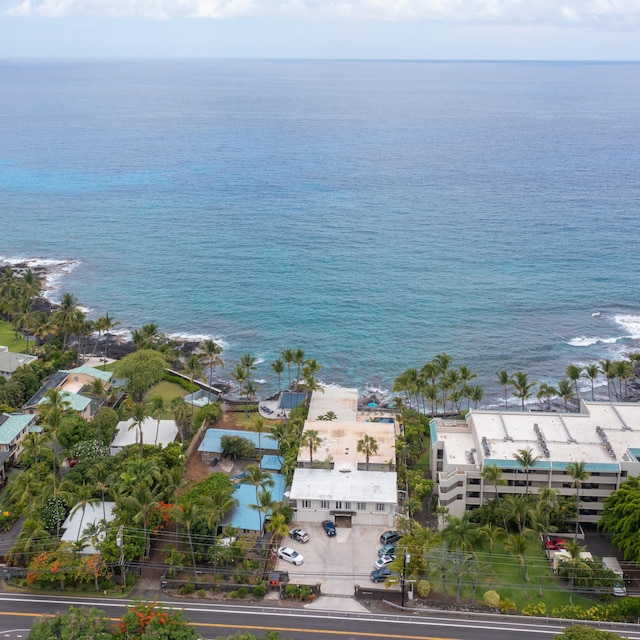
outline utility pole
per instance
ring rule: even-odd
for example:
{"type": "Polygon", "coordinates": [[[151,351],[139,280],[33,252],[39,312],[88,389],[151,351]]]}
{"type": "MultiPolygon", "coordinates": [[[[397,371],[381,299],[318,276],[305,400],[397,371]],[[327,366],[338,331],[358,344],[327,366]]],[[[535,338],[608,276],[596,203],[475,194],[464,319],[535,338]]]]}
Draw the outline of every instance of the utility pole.
{"type": "Polygon", "coordinates": [[[116,541],[117,545],[120,549],[120,562],[119,560],[121,575],[121,591],[124,592],[126,583],[125,571],[124,558],[124,525],[120,525],[118,532],[116,541]]]}
{"type": "Polygon", "coordinates": [[[401,602],[403,609],[405,605],[406,583],[406,570],[407,564],[411,562],[411,557],[409,553],[405,553],[403,559],[402,581],[401,588],[402,599],[401,602]]]}

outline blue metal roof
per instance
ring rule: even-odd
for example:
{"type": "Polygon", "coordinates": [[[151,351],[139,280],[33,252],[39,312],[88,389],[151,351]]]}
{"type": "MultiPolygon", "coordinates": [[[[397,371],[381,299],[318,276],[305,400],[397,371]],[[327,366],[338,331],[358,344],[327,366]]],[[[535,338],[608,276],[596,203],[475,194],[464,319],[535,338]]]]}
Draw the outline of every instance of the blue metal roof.
{"type": "MultiPolygon", "coordinates": [[[[223,523],[225,525],[244,530],[251,531],[260,531],[260,521],[263,517],[256,509],[249,507],[256,504],[256,490],[255,486],[247,484],[237,484],[233,497],[238,501],[238,504],[227,517],[223,523]]],[[[280,474],[272,473],[271,476],[274,482],[274,487],[266,487],[267,490],[271,492],[273,501],[280,502],[283,500],[285,488],[285,477],[280,474]]]]}
{"type": "Polygon", "coordinates": [[[0,444],[7,446],[11,444],[18,435],[34,420],[36,416],[32,414],[0,414],[0,417],[5,418],[0,421],[0,444]]]}
{"type": "Polygon", "coordinates": [[[68,370],[67,373],[83,374],[99,379],[103,381],[108,381],[113,377],[113,372],[101,370],[96,368],[85,365],[68,370]]]}
{"type": "Polygon", "coordinates": [[[198,449],[201,452],[210,452],[215,453],[222,452],[222,447],[221,440],[223,436],[239,436],[250,440],[257,449],[260,441],[260,447],[264,450],[278,450],[278,443],[276,438],[269,434],[265,433],[259,434],[255,432],[226,429],[209,428],[206,432],[204,437],[198,449]]]}

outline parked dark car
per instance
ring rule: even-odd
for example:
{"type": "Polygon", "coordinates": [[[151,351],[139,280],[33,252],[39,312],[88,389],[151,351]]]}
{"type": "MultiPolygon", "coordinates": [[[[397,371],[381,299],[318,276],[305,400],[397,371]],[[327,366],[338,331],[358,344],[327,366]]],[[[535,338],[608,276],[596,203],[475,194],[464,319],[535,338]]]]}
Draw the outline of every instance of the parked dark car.
{"type": "Polygon", "coordinates": [[[335,537],[336,535],[336,528],[334,523],[330,520],[326,520],[322,522],[322,526],[324,529],[328,537],[335,537]]]}
{"type": "Polygon", "coordinates": [[[401,539],[403,534],[397,531],[385,531],[380,537],[380,541],[383,545],[395,543],[401,539]]]}
{"type": "Polygon", "coordinates": [[[384,582],[389,579],[393,578],[397,579],[398,574],[392,571],[387,567],[382,567],[384,568],[377,569],[371,572],[370,576],[371,580],[375,583],[384,582]]]}

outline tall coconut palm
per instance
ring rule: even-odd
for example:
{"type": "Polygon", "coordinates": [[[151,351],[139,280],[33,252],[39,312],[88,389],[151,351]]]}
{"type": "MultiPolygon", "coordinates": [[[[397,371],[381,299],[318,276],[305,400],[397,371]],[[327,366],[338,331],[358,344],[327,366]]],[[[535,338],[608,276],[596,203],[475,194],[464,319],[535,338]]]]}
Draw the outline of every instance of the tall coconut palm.
{"type": "Polygon", "coordinates": [[[259,517],[259,533],[261,537],[264,532],[264,523],[267,517],[273,510],[277,503],[273,498],[272,491],[264,488],[265,487],[260,487],[257,492],[257,500],[256,504],[250,504],[248,508],[258,511],[259,517]]]}
{"type": "Polygon", "coordinates": [[[134,402],[132,408],[132,422],[128,430],[135,428],[137,429],[136,440],[136,444],[140,444],[140,458],[142,459],[144,454],[143,431],[143,425],[145,421],[149,416],[147,406],[142,402],[134,402]]]}
{"type": "Polygon", "coordinates": [[[106,463],[102,461],[95,463],[87,474],[87,478],[95,490],[100,492],[103,510],[103,518],[106,522],[107,517],[106,515],[105,494],[110,488],[114,479],[113,474],[106,463]]]}
{"type": "Polygon", "coordinates": [[[105,337],[104,357],[105,361],[108,359],[108,348],[110,333],[110,331],[120,325],[121,323],[107,313],[99,319],[100,325],[104,333],[105,337]]]}
{"type": "Polygon", "coordinates": [[[192,535],[192,528],[202,519],[203,514],[199,506],[196,502],[185,502],[177,507],[174,511],[176,520],[185,526],[187,533],[188,542],[191,554],[194,575],[197,581],[197,567],[194,547],[192,535]]]}
{"type": "Polygon", "coordinates": [[[257,384],[251,380],[247,380],[244,385],[242,390],[244,394],[245,398],[245,417],[248,417],[248,406],[250,399],[255,397],[257,393],[257,384]]]}
{"type": "Polygon", "coordinates": [[[258,435],[258,447],[260,458],[262,454],[261,441],[261,435],[264,433],[269,431],[269,427],[267,426],[262,418],[257,418],[253,424],[253,429],[258,435]]]}
{"type": "Polygon", "coordinates": [[[504,392],[505,410],[509,409],[508,408],[508,401],[507,399],[508,389],[513,383],[513,377],[505,370],[501,370],[503,371],[496,372],[496,378],[498,382],[503,388],[504,392]]]}
{"type": "Polygon", "coordinates": [[[554,387],[546,383],[541,383],[538,390],[536,396],[538,400],[545,400],[547,406],[547,410],[550,411],[551,407],[551,398],[558,396],[558,390],[554,387]]]}
{"type": "Polygon", "coordinates": [[[599,366],[596,364],[588,364],[583,369],[584,374],[590,379],[591,389],[591,398],[593,402],[595,399],[594,391],[595,381],[601,373],[599,366]]]}
{"type": "Polygon", "coordinates": [[[49,446],[41,433],[36,433],[32,432],[27,434],[22,442],[22,451],[19,457],[20,462],[34,462],[33,467],[35,471],[38,482],[42,480],[41,476],[40,463],[43,460],[51,461],[53,457],[53,452],[49,446]]]}
{"type": "Polygon", "coordinates": [[[313,429],[308,429],[303,432],[302,439],[302,443],[309,448],[310,458],[310,463],[313,467],[313,454],[320,446],[322,442],[317,431],[313,429]]]}
{"type": "Polygon", "coordinates": [[[256,494],[256,503],[259,503],[259,490],[274,486],[274,480],[270,473],[263,470],[256,464],[252,464],[246,468],[244,477],[242,478],[241,483],[254,486],[256,494]]]}
{"type": "MultiPolygon", "coordinates": [[[[608,398],[611,403],[611,388],[612,382],[615,377],[615,372],[613,362],[609,359],[604,359],[599,362],[601,372],[606,376],[607,382],[608,398]]],[[[614,390],[615,392],[615,385],[614,390]]]]}
{"type": "Polygon", "coordinates": [[[71,510],[71,515],[74,515],[78,511],[82,510],[82,513],[77,535],[76,542],[80,540],[81,535],[83,532],[83,524],[87,506],[88,507],[96,504],[100,501],[93,495],[94,491],[93,487],[83,482],[83,484],[74,486],[71,490],[75,505],[71,510]]]}
{"type": "Polygon", "coordinates": [[[64,293],[60,302],[58,309],[54,314],[56,322],[63,332],[63,350],[66,349],[68,339],[73,325],[77,318],[77,314],[79,302],[73,294],[69,293],[64,293]]]}
{"type": "Polygon", "coordinates": [[[505,529],[495,525],[488,521],[486,524],[482,525],[479,529],[480,538],[487,541],[489,553],[489,587],[492,588],[492,580],[493,576],[492,563],[492,559],[493,549],[496,542],[506,535],[505,529]]]}
{"type": "Polygon", "coordinates": [[[619,380],[619,397],[623,398],[628,395],[628,380],[634,376],[634,369],[632,364],[627,360],[622,360],[614,362],[614,369],[615,375],[619,380]],[[622,389],[623,381],[624,383],[624,395],[622,389]]]}
{"type": "Polygon", "coordinates": [[[122,504],[134,512],[133,521],[137,524],[142,524],[145,542],[145,557],[149,557],[151,544],[148,529],[151,515],[158,505],[162,497],[162,493],[160,487],[155,487],[151,488],[145,481],[134,486],[131,495],[122,498],[122,504]]]}
{"type": "MultiPolygon", "coordinates": [[[[529,485],[530,487],[529,475],[532,468],[534,468],[539,458],[533,455],[533,451],[530,447],[526,447],[517,451],[513,456],[516,462],[524,469],[526,478],[525,499],[528,505],[529,485]]],[[[525,520],[523,525],[523,529],[526,525],[526,512],[525,514],[525,520]]]]}
{"type": "Polygon", "coordinates": [[[571,382],[567,379],[563,379],[558,382],[558,396],[563,399],[565,408],[565,412],[569,412],[568,401],[574,397],[574,388],[571,382]]]}
{"type": "Polygon", "coordinates": [[[576,518],[575,529],[576,541],[578,536],[579,526],[580,492],[581,486],[590,478],[590,473],[586,469],[586,462],[581,461],[579,462],[571,462],[566,466],[565,471],[572,479],[572,486],[576,491],[576,496],[575,500],[576,508],[576,518]]]}
{"type": "Polygon", "coordinates": [[[441,533],[441,537],[447,543],[449,550],[459,550],[467,554],[474,554],[481,537],[478,525],[470,521],[470,512],[465,512],[461,518],[451,516],[448,521],[447,525],[441,533]]]}
{"type": "Polygon", "coordinates": [[[530,581],[527,560],[527,551],[529,544],[529,540],[528,536],[522,533],[514,533],[505,543],[505,550],[516,558],[518,563],[522,567],[521,582],[525,596],[528,597],[526,586],[526,583],[530,581]]]}
{"type": "Polygon", "coordinates": [[[532,390],[536,384],[535,382],[529,382],[527,373],[519,371],[515,373],[512,381],[512,385],[515,389],[514,396],[520,398],[521,400],[522,411],[524,412],[525,408],[525,401],[532,396],[532,390]]]}
{"type": "Polygon", "coordinates": [[[156,420],[156,433],[154,443],[157,447],[158,442],[159,430],[159,425],[162,417],[164,413],[167,409],[164,399],[161,395],[157,394],[151,398],[150,407],[151,417],[156,420]]]}
{"type": "Polygon", "coordinates": [[[281,355],[282,359],[287,366],[288,374],[288,389],[291,389],[291,364],[294,364],[295,355],[293,350],[289,348],[282,350],[281,355]]]}
{"type": "Polygon", "coordinates": [[[294,356],[293,361],[297,366],[297,370],[296,381],[300,381],[300,371],[305,359],[305,352],[300,348],[296,348],[294,351],[294,356]]]}
{"type": "Polygon", "coordinates": [[[202,509],[208,528],[212,530],[214,535],[218,535],[218,530],[223,519],[226,514],[238,505],[238,500],[233,497],[235,489],[230,486],[217,487],[212,493],[201,497],[198,502],[202,509]]]}
{"type": "Polygon", "coordinates": [[[182,397],[176,397],[170,401],[170,409],[179,431],[180,438],[182,442],[188,437],[191,427],[191,412],[189,407],[182,397]]]}
{"type": "Polygon", "coordinates": [[[377,454],[378,450],[378,445],[377,440],[373,437],[366,434],[357,442],[357,449],[358,453],[363,453],[365,456],[367,469],[368,471],[369,465],[370,456],[377,454]]]}
{"type": "Polygon", "coordinates": [[[582,369],[579,365],[571,364],[566,367],[565,372],[568,378],[572,383],[574,387],[575,396],[578,400],[580,399],[578,385],[578,381],[581,379],[582,369]]]}
{"type": "Polygon", "coordinates": [[[90,384],[89,387],[88,393],[96,399],[97,403],[97,410],[93,417],[97,417],[97,438],[99,443],[102,444],[101,433],[101,419],[100,410],[107,395],[106,387],[101,379],[95,377],[90,384]]]}
{"type": "Polygon", "coordinates": [[[281,376],[285,369],[285,364],[281,358],[277,358],[272,364],[271,362],[271,367],[274,372],[278,377],[278,394],[281,390],[281,376]]]}
{"type": "Polygon", "coordinates": [[[191,401],[191,414],[192,424],[194,424],[194,420],[195,402],[193,396],[195,392],[194,385],[194,380],[201,377],[203,373],[203,367],[201,357],[196,354],[192,354],[187,359],[184,366],[184,373],[189,376],[190,384],[190,388],[192,396],[191,401]]]}
{"type": "Polygon", "coordinates": [[[202,344],[202,350],[205,357],[206,358],[209,371],[208,378],[208,400],[211,401],[211,390],[213,367],[222,366],[223,362],[220,356],[222,355],[223,349],[218,343],[211,339],[207,339],[202,344]]]}

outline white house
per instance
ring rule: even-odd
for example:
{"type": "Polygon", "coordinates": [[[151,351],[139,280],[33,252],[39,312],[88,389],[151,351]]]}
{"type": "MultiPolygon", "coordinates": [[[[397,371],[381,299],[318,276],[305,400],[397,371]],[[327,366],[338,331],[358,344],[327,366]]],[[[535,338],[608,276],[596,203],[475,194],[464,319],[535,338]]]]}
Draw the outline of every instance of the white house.
{"type": "MultiPolygon", "coordinates": [[[[174,420],[160,420],[159,422],[155,419],[148,417],[142,423],[141,428],[143,445],[150,445],[163,447],[175,441],[178,434],[178,429],[174,420]]],[[[118,423],[114,437],[110,445],[110,454],[115,455],[125,447],[133,444],[140,445],[140,430],[132,419],[118,423]]]]}
{"type": "MultiPolygon", "coordinates": [[[[92,524],[97,524],[104,519],[108,525],[114,518],[114,514],[115,502],[104,501],[104,506],[101,500],[99,502],[87,505],[85,509],[79,508],[71,512],[61,527],[64,531],[60,539],[65,542],[76,542],[81,540],[87,529],[92,524]]],[[[87,546],[84,547],[80,553],[87,555],[93,555],[97,553],[90,539],[86,539],[87,546]]]]}
{"type": "Polygon", "coordinates": [[[329,519],[346,525],[357,524],[395,526],[397,503],[397,475],[395,469],[395,421],[392,413],[359,414],[357,404],[357,389],[326,388],[324,392],[313,392],[298,458],[298,466],[295,471],[289,497],[290,503],[296,512],[296,522],[319,522],[329,519]],[[366,434],[375,440],[377,451],[370,454],[368,464],[364,452],[358,452],[358,444],[366,434]],[[304,432],[317,431],[321,445],[313,452],[304,443],[304,432]],[[321,419],[331,412],[336,420],[321,419]]]}
{"type": "Polygon", "coordinates": [[[8,346],[0,345],[0,375],[6,379],[10,379],[11,377],[19,367],[34,361],[37,360],[37,356],[28,355],[23,353],[16,353],[9,351],[8,346]]]}

